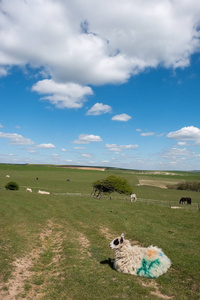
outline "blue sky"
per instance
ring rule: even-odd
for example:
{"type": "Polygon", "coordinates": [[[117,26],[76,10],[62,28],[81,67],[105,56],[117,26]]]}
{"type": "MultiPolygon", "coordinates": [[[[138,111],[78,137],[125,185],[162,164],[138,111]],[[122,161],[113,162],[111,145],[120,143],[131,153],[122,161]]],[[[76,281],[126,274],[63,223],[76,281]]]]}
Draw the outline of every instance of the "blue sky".
{"type": "Polygon", "coordinates": [[[82,0],[42,0],[38,1],[28,0],[1,0],[0,6],[0,163],[29,163],[104,166],[150,170],[200,170],[200,98],[200,2],[193,0],[175,1],[165,0],[139,1],[125,0],[96,1],[84,0],[84,6],[82,0]]]}

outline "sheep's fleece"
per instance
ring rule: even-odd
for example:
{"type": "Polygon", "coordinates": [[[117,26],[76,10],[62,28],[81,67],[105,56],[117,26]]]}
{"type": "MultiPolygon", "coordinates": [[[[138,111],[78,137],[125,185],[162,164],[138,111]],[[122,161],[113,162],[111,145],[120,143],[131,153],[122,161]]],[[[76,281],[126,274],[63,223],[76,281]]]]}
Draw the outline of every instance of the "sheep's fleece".
{"type": "Polygon", "coordinates": [[[124,239],[124,234],[120,235],[122,236],[114,239],[110,244],[110,248],[115,250],[114,267],[117,271],[122,273],[136,275],[144,277],[152,278],[156,278],[163,274],[167,272],[168,268],[171,266],[171,262],[169,258],[163,253],[163,251],[155,246],[151,246],[147,248],[137,246],[131,246],[130,242],[124,239]]]}

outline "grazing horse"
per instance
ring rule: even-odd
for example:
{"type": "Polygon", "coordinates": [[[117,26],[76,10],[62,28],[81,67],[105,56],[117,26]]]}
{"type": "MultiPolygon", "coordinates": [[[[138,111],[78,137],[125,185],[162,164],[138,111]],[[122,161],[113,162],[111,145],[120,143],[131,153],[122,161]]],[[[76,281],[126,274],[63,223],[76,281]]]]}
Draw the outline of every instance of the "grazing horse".
{"type": "Polygon", "coordinates": [[[183,203],[187,202],[187,204],[191,205],[191,198],[189,197],[182,197],[179,202],[179,204],[183,204],[183,203]]]}

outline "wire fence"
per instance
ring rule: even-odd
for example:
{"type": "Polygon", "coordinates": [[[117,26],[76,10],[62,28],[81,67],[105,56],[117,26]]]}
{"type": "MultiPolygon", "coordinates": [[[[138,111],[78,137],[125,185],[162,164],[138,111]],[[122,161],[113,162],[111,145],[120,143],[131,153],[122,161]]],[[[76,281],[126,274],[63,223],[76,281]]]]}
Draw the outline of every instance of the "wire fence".
{"type": "Polygon", "coordinates": [[[140,203],[145,204],[151,206],[159,206],[166,207],[174,209],[183,209],[188,210],[199,211],[200,213],[200,204],[196,203],[191,203],[190,205],[186,204],[179,204],[179,201],[175,200],[160,200],[154,199],[138,198],[135,200],[131,202],[130,197],[124,196],[104,196],[101,198],[106,198],[109,200],[117,200],[121,201],[128,202],[132,203],[134,206],[134,203],[140,203]]]}
{"type": "MultiPolygon", "coordinates": [[[[179,204],[179,201],[175,200],[168,200],[170,201],[165,200],[149,199],[142,198],[138,198],[132,202],[130,201],[130,197],[129,196],[125,196],[119,195],[121,196],[115,195],[103,195],[100,199],[117,200],[125,202],[129,202],[132,203],[134,206],[134,203],[140,203],[145,204],[151,206],[159,206],[166,207],[174,209],[183,209],[187,210],[198,211],[200,212],[200,204],[196,203],[191,203],[190,205],[186,204],[179,204]]],[[[53,195],[60,196],[71,196],[88,197],[93,198],[92,193],[91,194],[87,193],[82,193],[76,192],[74,193],[66,192],[64,193],[53,193],[53,195]]]]}
{"type": "Polygon", "coordinates": [[[175,200],[163,201],[164,200],[148,199],[138,198],[136,201],[132,202],[133,204],[136,203],[143,203],[147,205],[154,205],[158,206],[167,207],[174,209],[184,209],[196,211],[198,210],[200,213],[200,204],[196,203],[191,203],[190,205],[186,204],[179,204],[179,201],[175,200]]]}
{"type": "Polygon", "coordinates": [[[72,193],[66,192],[64,193],[53,193],[53,195],[67,196],[65,195],[70,196],[82,196],[82,193],[77,193],[79,192],[75,193],[72,193]]]}

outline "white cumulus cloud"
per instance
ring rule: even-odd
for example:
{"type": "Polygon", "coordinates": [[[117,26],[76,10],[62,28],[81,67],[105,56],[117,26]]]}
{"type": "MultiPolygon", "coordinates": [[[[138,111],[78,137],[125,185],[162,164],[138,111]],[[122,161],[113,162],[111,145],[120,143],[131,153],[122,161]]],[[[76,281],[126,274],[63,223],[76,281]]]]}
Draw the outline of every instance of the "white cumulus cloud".
{"type": "Polygon", "coordinates": [[[82,157],[87,158],[92,158],[92,154],[85,153],[81,155],[82,157]]]}
{"type": "Polygon", "coordinates": [[[111,106],[103,104],[104,103],[96,103],[91,109],[87,111],[87,115],[99,115],[111,112],[112,110],[111,106]]]}
{"type": "Polygon", "coordinates": [[[85,96],[90,95],[94,94],[93,93],[91,88],[87,86],[82,86],[78,84],[74,83],[58,83],[51,79],[45,79],[41,81],[38,81],[34,86],[33,84],[32,90],[37,92],[40,94],[42,94],[47,95],[41,98],[43,100],[47,100],[58,108],[80,108],[86,100],[85,96]]]}
{"type": "Polygon", "coordinates": [[[156,134],[153,132],[147,132],[145,133],[141,133],[141,136],[152,136],[156,134]]]}
{"type": "Polygon", "coordinates": [[[184,148],[178,148],[174,147],[170,149],[165,151],[163,154],[163,158],[169,159],[172,160],[180,159],[180,157],[188,157],[193,155],[195,155],[191,153],[188,149],[184,148]]]}
{"type": "Polygon", "coordinates": [[[41,144],[40,144],[36,146],[36,148],[41,149],[52,149],[56,148],[53,144],[49,143],[45,144],[45,143],[41,144]]]}
{"type": "Polygon", "coordinates": [[[99,137],[101,136],[92,135],[84,134],[80,134],[77,141],[76,139],[73,143],[78,144],[87,144],[91,142],[100,142],[103,140],[99,137]]]}
{"type": "Polygon", "coordinates": [[[74,147],[75,150],[81,150],[86,149],[86,147],[74,147]]]}
{"type": "Polygon", "coordinates": [[[171,132],[168,134],[167,135],[168,138],[178,140],[186,140],[195,141],[198,145],[200,142],[200,129],[196,127],[192,126],[187,126],[189,127],[183,127],[182,129],[172,132],[171,132]]]}
{"type": "Polygon", "coordinates": [[[112,120],[117,121],[124,121],[125,122],[131,119],[131,116],[128,115],[124,113],[123,114],[114,116],[113,118],[112,116],[112,120]]]}
{"type": "Polygon", "coordinates": [[[138,1],[126,0],[112,0],[108,1],[104,0],[91,1],[71,0],[65,1],[43,0],[39,1],[31,0],[26,1],[18,0],[0,0],[0,76],[8,74],[13,66],[28,66],[32,68],[43,70],[43,73],[57,82],[72,82],[84,86],[90,84],[95,85],[112,83],[122,83],[128,80],[131,76],[151,67],[155,68],[161,65],[167,68],[171,67],[175,68],[188,66],[190,62],[190,56],[199,50],[200,44],[199,35],[200,13],[200,2],[196,0],[175,1],[167,0],[138,1]]]}
{"type": "Polygon", "coordinates": [[[14,133],[6,133],[0,132],[0,138],[6,138],[10,140],[10,144],[13,145],[32,145],[35,143],[30,139],[26,138],[21,135],[14,133]]]}
{"type": "Polygon", "coordinates": [[[177,145],[180,146],[184,146],[188,144],[185,142],[178,142],[177,145]]]}
{"type": "Polygon", "coordinates": [[[110,144],[106,144],[105,147],[108,151],[115,152],[120,152],[124,150],[128,150],[137,149],[138,147],[138,145],[124,145],[110,144]]]}

